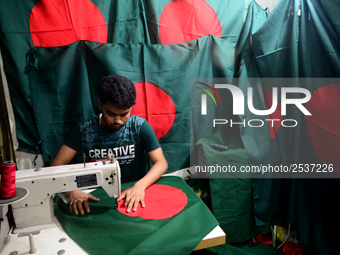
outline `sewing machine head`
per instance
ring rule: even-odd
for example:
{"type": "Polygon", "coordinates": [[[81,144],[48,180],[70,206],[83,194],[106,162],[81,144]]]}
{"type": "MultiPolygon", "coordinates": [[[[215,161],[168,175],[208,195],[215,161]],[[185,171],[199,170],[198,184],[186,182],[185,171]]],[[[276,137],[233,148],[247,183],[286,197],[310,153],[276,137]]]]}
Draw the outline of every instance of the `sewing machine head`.
{"type": "Polygon", "coordinates": [[[102,161],[83,164],[66,165],[53,167],[45,167],[36,169],[22,170],[16,172],[16,186],[27,189],[29,194],[22,200],[13,204],[12,205],[13,214],[16,227],[15,232],[19,233],[31,229],[43,229],[42,225],[46,225],[53,224],[54,212],[54,205],[52,196],[57,193],[82,189],[89,189],[98,187],[102,187],[110,197],[117,198],[121,192],[120,168],[117,161],[111,159],[110,161],[102,161]]]}

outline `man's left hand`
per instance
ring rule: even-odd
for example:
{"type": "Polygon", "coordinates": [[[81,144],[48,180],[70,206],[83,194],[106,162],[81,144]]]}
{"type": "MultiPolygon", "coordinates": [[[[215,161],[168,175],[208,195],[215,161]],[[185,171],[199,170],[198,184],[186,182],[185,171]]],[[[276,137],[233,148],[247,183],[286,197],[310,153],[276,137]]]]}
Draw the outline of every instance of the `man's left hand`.
{"type": "Polygon", "coordinates": [[[141,205],[144,209],[145,205],[144,199],[145,195],[145,189],[136,183],[133,187],[122,194],[120,195],[122,196],[118,197],[117,202],[121,201],[121,200],[125,199],[125,201],[124,205],[127,207],[126,212],[130,212],[132,208],[133,211],[137,211],[138,204],[141,203],[141,205]]]}

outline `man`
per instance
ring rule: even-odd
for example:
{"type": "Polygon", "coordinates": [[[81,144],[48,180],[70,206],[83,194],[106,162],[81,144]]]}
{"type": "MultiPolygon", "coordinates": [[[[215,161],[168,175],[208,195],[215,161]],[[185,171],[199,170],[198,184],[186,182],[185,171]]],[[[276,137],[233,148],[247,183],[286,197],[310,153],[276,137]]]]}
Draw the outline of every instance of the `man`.
{"type": "MultiPolygon", "coordinates": [[[[60,149],[58,153],[52,162],[50,166],[64,165],[69,163],[79,151],[83,150],[88,158],[94,161],[108,158],[109,154],[113,153],[120,164],[121,170],[121,182],[137,181],[133,187],[118,198],[117,201],[124,199],[127,212],[131,210],[136,210],[139,203],[145,208],[144,197],[144,190],[156,181],[166,172],[168,165],[158,141],[150,124],[143,118],[131,115],[132,106],[135,104],[136,92],[134,85],[130,80],[124,77],[116,75],[109,75],[101,79],[99,86],[99,94],[98,105],[102,113],[100,115],[81,122],[70,132],[66,143],[60,149]],[[145,152],[154,164],[146,174],[146,163],[145,152]]],[[[84,214],[84,207],[87,212],[91,211],[87,200],[98,201],[99,199],[90,194],[85,193],[79,190],[68,192],[70,209],[75,214],[84,214]]]]}

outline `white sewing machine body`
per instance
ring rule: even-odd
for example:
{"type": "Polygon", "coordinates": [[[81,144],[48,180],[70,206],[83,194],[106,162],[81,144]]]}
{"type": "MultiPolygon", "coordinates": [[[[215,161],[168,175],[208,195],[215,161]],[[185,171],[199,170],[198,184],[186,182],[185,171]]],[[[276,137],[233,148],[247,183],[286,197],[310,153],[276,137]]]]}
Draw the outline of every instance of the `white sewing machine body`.
{"type": "Polygon", "coordinates": [[[28,190],[28,195],[23,199],[12,204],[13,215],[16,227],[14,232],[18,233],[36,229],[43,229],[45,225],[53,224],[54,215],[53,194],[76,190],[102,187],[110,197],[117,198],[121,192],[120,169],[119,165],[117,161],[100,161],[90,163],[38,168],[38,169],[21,170],[16,172],[16,187],[24,188],[28,190]]]}

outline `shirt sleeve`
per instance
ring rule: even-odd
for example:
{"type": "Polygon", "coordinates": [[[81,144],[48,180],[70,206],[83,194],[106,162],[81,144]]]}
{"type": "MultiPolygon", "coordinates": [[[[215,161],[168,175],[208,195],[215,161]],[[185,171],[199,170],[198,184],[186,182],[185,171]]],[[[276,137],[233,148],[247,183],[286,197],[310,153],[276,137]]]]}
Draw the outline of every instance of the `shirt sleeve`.
{"type": "Polygon", "coordinates": [[[77,151],[78,152],[82,150],[81,134],[79,124],[72,129],[67,138],[65,142],[63,143],[67,146],[77,151]]]}
{"type": "Polygon", "coordinates": [[[154,132],[154,131],[149,123],[145,120],[142,125],[140,129],[140,139],[142,147],[144,148],[146,152],[149,152],[156,149],[160,147],[160,145],[154,132]]]}

